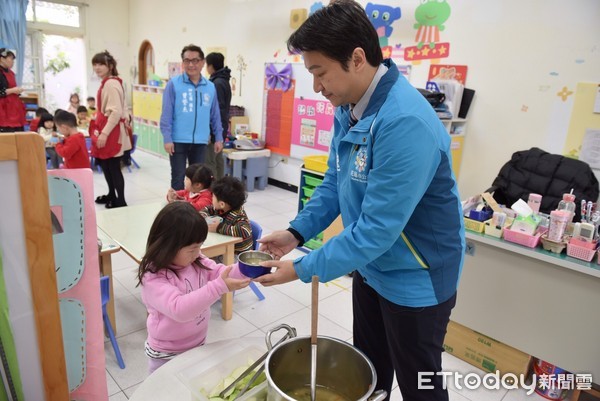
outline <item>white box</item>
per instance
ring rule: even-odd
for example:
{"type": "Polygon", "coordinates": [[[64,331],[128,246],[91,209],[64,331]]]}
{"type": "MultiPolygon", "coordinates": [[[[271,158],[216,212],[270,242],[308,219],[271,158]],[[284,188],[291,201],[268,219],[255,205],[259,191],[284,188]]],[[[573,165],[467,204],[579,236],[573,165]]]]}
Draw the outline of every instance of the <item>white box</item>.
{"type": "MultiPolygon", "coordinates": [[[[245,345],[233,342],[216,349],[201,360],[182,369],[177,374],[178,379],[185,384],[192,393],[196,400],[205,401],[209,399],[201,393],[201,388],[207,393],[213,389],[222,379],[230,375],[236,369],[240,367],[249,365],[249,361],[253,362],[260,358],[267,350],[255,345],[245,345]]],[[[246,392],[235,401],[257,401],[266,400],[267,388],[266,381],[246,392]]]]}

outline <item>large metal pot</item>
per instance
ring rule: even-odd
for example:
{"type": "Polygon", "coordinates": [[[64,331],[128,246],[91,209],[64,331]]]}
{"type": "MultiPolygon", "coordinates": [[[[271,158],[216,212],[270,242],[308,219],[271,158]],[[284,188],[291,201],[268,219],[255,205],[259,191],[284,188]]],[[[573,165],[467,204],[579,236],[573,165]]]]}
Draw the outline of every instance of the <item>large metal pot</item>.
{"type": "MultiPolygon", "coordinates": [[[[377,377],[373,365],[363,353],[353,346],[345,342],[331,337],[319,336],[317,343],[317,386],[326,388],[349,401],[377,401],[384,400],[388,394],[384,391],[378,391],[372,396],[376,383],[377,377]]],[[[311,348],[310,337],[297,337],[288,340],[272,349],[265,362],[265,369],[268,385],[267,401],[299,401],[287,394],[293,390],[310,387],[311,348]]]]}

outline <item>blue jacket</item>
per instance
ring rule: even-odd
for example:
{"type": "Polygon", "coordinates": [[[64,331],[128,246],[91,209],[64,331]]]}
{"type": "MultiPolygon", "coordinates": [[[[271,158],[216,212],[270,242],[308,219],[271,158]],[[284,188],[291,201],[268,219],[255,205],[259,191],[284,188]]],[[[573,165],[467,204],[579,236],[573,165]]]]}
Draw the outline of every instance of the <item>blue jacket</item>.
{"type": "Polygon", "coordinates": [[[160,128],[164,138],[164,143],[179,143],[208,144],[212,127],[217,142],[223,141],[221,120],[218,101],[214,84],[202,76],[197,86],[190,80],[188,74],[184,73],[175,77],[168,82],[163,94],[162,105],[162,112],[160,120],[160,128]]]}
{"type": "Polygon", "coordinates": [[[309,282],[312,275],[318,275],[322,281],[328,281],[357,269],[373,289],[387,300],[403,306],[420,307],[436,305],[449,299],[456,291],[463,262],[465,243],[461,204],[454,175],[451,169],[450,137],[425,98],[402,77],[391,60],[385,60],[389,69],[379,82],[362,117],[354,127],[350,128],[348,106],[337,107],[326,176],[305,207],[290,224],[307,240],[322,231],[341,213],[345,229],[321,247],[294,261],[295,270],[302,281],[309,282]]]}

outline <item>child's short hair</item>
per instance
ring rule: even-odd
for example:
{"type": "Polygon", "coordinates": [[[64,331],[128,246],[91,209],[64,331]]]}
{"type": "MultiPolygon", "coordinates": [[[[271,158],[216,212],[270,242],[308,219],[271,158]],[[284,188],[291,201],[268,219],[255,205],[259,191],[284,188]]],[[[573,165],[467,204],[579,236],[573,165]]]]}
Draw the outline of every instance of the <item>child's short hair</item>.
{"type": "Polygon", "coordinates": [[[211,187],[213,180],[213,175],[212,170],[203,164],[197,163],[190,165],[186,168],[185,176],[190,179],[191,183],[194,184],[201,183],[205,189],[209,189],[211,187]]]}
{"type": "Polygon", "coordinates": [[[76,128],[77,126],[76,116],[73,114],[69,112],[62,110],[58,110],[54,117],[54,121],[57,126],[60,125],[65,125],[72,128],[76,128]]]}
{"type": "Polygon", "coordinates": [[[88,96],[90,97],[87,97],[86,101],[94,101],[95,103],[95,98],[92,96],[88,96]]]}
{"type": "Polygon", "coordinates": [[[244,185],[239,179],[231,176],[225,176],[214,183],[211,189],[213,194],[218,200],[226,203],[234,210],[241,208],[245,202],[247,196],[244,185]]]}
{"type": "Polygon", "coordinates": [[[48,121],[53,121],[54,123],[54,117],[49,113],[43,113],[40,117],[40,119],[38,127],[43,127],[45,128],[44,124],[48,121]]]}
{"type": "Polygon", "coordinates": [[[77,110],[77,114],[78,113],[84,112],[87,113],[88,110],[87,109],[85,106],[78,106],[77,110]]]}
{"type": "MultiPolygon", "coordinates": [[[[147,272],[155,273],[160,270],[169,268],[181,248],[197,243],[202,243],[206,240],[208,233],[208,227],[205,220],[192,205],[186,202],[174,202],[166,205],[157,215],[152,225],[148,236],[145,254],[141,261],[138,272],[138,285],[142,283],[143,276],[147,272]]],[[[199,267],[203,267],[199,257],[192,263],[199,267]]]]}

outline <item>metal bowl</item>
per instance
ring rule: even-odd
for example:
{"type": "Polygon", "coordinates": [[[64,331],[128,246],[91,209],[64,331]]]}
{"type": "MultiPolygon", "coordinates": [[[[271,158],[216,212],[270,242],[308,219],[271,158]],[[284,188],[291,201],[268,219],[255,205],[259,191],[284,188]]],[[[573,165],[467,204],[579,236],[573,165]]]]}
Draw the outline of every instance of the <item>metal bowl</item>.
{"type": "Polygon", "coordinates": [[[264,252],[251,250],[253,251],[247,251],[240,253],[238,258],[239,262],[239,268],[242,273],[247,277],[254,278],[270,273],[271,269],[266,267],[260,266],[260,263],[266,261],[273,260],[273,257],[269,254],[264,252]]]}

